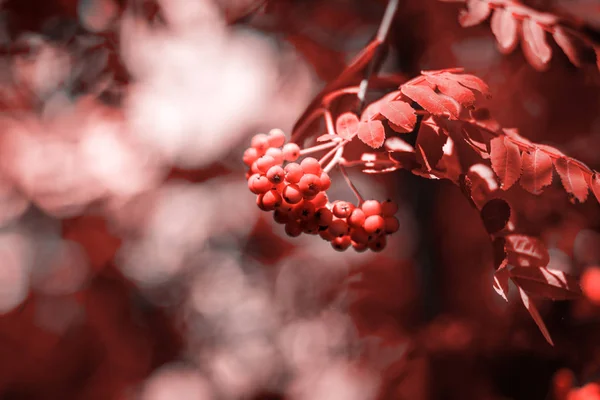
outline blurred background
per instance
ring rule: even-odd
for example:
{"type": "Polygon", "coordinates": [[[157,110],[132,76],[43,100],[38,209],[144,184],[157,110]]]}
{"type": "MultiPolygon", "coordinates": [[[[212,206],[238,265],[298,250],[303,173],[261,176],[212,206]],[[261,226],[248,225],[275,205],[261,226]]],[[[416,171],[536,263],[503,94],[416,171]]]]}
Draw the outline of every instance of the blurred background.
{"type": "MultiPolygon", "coordinates": [[[[400,231],[392,236],[384,253],[338,253],[316,236],[289,239],[268,213],[259,211],[245,181],[242,154],[254,134],[281,127],[287,134],[313,97],[373,38],[386,6],[383,0],[0,0],[0,399],[368,400],[373,399],[600,400],[600,306],[600,207],[594,199],[573,206],[557,182],[541,196],[532,196],[516,186],[507,193],[526,233],[541,236],[551,252],[550,266],[579,276],[586,296],[573,302],[538,303],[556,345],[550,348],[512,290],[508,304],[494,292],[492,246],[477,212],[451,182],[429,181],[404,171],[383,175],[350,175],[366,198],[395,200],[399,205],[400,231]]],[[[491,84],[490,110],[503,126],[516,128],[531,141],[552,145],[595,169],[600,169],[600,79],[596,70],[574,68],[556,46],[548,72],[534,71],[519,50],[505,57],[498,50],[488,24],[462,29],[456,20],[461,5],[429,0],[402,1],[390,34],[390,48],[381,70],[411,78],[423,70],[461,66],[491,84]]],[[[528,3],[538,10],[570,13],[600,32],[600,7],[597,0],[536,0],[528,3]]],[[[342,179],[334,174],[330,198],[354,200],[342,179]]]]}

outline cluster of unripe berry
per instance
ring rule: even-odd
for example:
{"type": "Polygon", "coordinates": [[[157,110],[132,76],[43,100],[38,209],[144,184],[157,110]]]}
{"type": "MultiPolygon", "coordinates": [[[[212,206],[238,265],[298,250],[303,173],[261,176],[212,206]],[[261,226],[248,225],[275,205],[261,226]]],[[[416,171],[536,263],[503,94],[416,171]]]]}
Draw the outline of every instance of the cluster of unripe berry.
{"type": "Polygon", "coordinates": [[[394,215],[399,207],[390,200],[382,202],[375,200],[368,200],[357,206],[345,201],[337,201],[329,202],[326,192],[332,184],[329,175],[323,170],[319,161],[312,157],[306,157],[297,162],[302,154],[298,145],[294,143],[285,143],[285,135],[281,130],[275,129],[268,134],[257,134],[252,138],[251,145],[244,153],[243,161],[250,168],[246,175],[250,191],[257,195],[257,206],[264,211],[273,211],[273,217],[276,222],[285,225],[285,231],[289,236],[296,237],[303,233],[320,236],[325,240],[329,241],[335,250],[343,251],[351,247],[360,252],[367,250],[380,251],[386,247],[386,235],[396,232],[399,228],[399,221],[394,215]]]}

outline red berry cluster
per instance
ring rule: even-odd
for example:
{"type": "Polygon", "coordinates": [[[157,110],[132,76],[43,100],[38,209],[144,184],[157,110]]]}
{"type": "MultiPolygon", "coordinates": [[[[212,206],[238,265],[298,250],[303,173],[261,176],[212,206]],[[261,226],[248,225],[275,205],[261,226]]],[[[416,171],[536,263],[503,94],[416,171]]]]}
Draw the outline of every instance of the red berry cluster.
{"type": "Polygon", "coordinates": [[[285,231],[289,236],[296,237],[303,233],[320,236],[325,240],[330,241],[333,248],[342,252],[351,246],[357,251],[361,252],[366,250],[381,251],[386,247],[386,235],[396,232],[399,228],[399,221],[394,215],[398,209],[397,205],[389,200],[381,203],[375,200],[366,200],[359,208],[346,201],[336,201],[330,203],[326,193],[331,184],[330,176],[323,171],[319,162],[314,157],[306,157],[298,164],[301,151],[298,145],[293,143],[285,143],[285,135],[281,130],[275,129],[268,134],[257,134],[252,138],[251,145],[244,153],[243,161],[250,169],[247,173],[248,187],[257,197],[257,206],[264,211],[274,211],[273,217],[276,222],[285,225],[285,231]]]}

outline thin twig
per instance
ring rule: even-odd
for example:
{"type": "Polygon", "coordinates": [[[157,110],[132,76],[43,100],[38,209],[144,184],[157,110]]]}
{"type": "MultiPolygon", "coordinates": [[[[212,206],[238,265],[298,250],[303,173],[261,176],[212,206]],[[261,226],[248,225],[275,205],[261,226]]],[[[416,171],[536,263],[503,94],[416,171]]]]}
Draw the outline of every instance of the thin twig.
{"type": "Polygon", "coordinates": [[[363,198],[358,190],[355,186],[350,179],[344,166],[340,163],[338,163],[338,167],[340,171],[346,182],[350,188],[357,198],[359,202],[358,206],[360,207],[364,202],[364,198],[363,198]]]}
{"type": "Polygon", "coordinates": [[[323,144],[304,149],[301,150],[299,154],[302,156],[313,153],[328,149],[332,147],[334,147],[339,143],[335,142],[331,142],[323,144]]]}
{"type": "Polygon", "coordinates": [[[369,84],[369,81],[371,77],[381,65],[379,61],[383,51],[383,45],[387,39],[392,22],[398,7],[399,0],[389,0],[375,39],[382,44],[382,45],[377,48],[375,54],[370,62],[365,75],[359,86],[360,89],[357,96],[360,103],[359,108],[359,112],[363,109],[369,84]]]}

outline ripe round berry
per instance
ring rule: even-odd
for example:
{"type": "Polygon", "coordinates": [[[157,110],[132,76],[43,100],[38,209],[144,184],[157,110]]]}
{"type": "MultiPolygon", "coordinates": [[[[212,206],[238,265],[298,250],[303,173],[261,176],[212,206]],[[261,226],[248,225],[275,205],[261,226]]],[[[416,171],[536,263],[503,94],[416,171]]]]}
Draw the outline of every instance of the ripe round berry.
{"type": "Polygon", "coordinates": [[[347,220],[349,226],[353,228],[363,227],[362,226],[366,218],[365,213],[359,208],[355,208],[348,217],[347,220]]]}
{"type": "Polygon", "coordinates": [[[332,246],[335,250],[340,251],[344,251],[349,248],[351,244],[351,240],[349,236],[342,236],[340,237],[336,237],[331,243],[332,246]]]}
{"type": "Polygon", "coordinates": [[[350,236],[353,241],[360,244],[367,244],[369,241],[370,237],[368,233],[366,232],[364,228],[360,227],[358,228],[352,229],[351,234],[350,236]]]}
{"type": "Polygon", "coordinates": [[[383,250],[386,246],[387,242],[387,240],[385,236],[380,236],[375,240],[369,243],[368,245],[369,249],[370,249],[375,252],[379,252],[383,250]]]}
{"type": "Polygon", "coordinates": [[[282,167],[278,165],[275,165],[270,168],[269,169],[266,174],[267,179],[274,184],[279,184],[283,182],[285,173],[282,167]]]}
{"type": "Polygon", "coordinates": [[[261,194],[266,192],[271,189],[272,183],[263,175],[255,174],[250,177],[248,181],[248,186],[251,192],[255,194],[261,194]]]}
{"type": "Polygon", "coordinates": [[[259,195],[257,199],[257,203],[261,209],[265,211],[269,211],[273,210],[281,204],[282,197],[274,190],[270,190],[265,193],[259,195]]]}
{"type": "Polygon", "coordinates": [[[276,148],[281,147],[284,145],[286,139],[285,134],[281,129],[273,129],[269,132],[268,139],[270,147],[276,148]]]}
{"type": "Polygon", "coordinates": [[[347,224],[344,220],[340,219],[337,219],[332,221],[329,225],[328,229],[332,235],[336,237],[343,236],[347,234],[349,229],[347,224]]]}
{"type": "Polygon", "coordinates": [[[392,234],[398,231],[399,229],[399,221],[396,217],[390,216],[384,218],[384,229],[387,234],[392,234]]]}
{"type": "Polygon", "coordinates": [[[311,174],[315,175],[320,176],[321,172],[321,166],[317,160],[315,158],[311,157],[306,157],[308,158],[303,159],[300,164],[305,174],[311,174]]]}
{"type": "Polygon", "coordinates": [[[364,252],[368,249],[368,245],[364,243],[358,243],[354,241],[351,242],[351,243],[354,250],[360,253],[364,252]]]}
{"type": "Polygon", "coordinates": [[[259,158],[258,152],[255,148],[251,147],[247,149],[246,149],[243,156],[243,161],[246,165],[250,167],[254,161],[255,161],[259,158]]]}
{"type": "Polygon", "coordinates": [[[317,222],[319,226],[329,226],[333,219],[333,215],[331,211],[325,207],[323,207],[318,209],[315,213],[315,217],[317,222]]]}
{"type": "Polygon", "coordinates": [[[319,232],[319,226],[317,222],[313,219],[305,220],[300,223],[300,225],[303,229],[303,232],[307,234],[313,235],[317,235],[319,232]]]}
{"type": "Polygon", "coordinates": [[[285,172],[285,178],[287,182],[292,183],[298,183],[304,174],[303,170],[302,169],[298,163],[293,162],[289,164],[284,168],[285,172]]]}
{"type": "Polygon", "coordinates": [[[288,143],[283,146],[283,157],[285,161],[296,161],[300,155],[300,149],[298,145],[294,143],[288,143]]]}
{"type": "Polygon", "coordinates": [[[332,210],[334,215],[339,218],[347,218],[351,214],[355,207],[354,205],[348,202],[344,201],[336,201],[333,205],[333,210],[332,210]]]}
{"type": "Polygon", "coordinates": [[[319,236],[323,239],[327,241],[331,241],[336,238],[335,237],[328,229],[320,229],[319,232],[319,236]]]}
{"type": "Polygon", "coordinates": [[[298,186],[304,197],[313,197],[317,195],[321,190],[320,183],[320,178],[316,175],[310,174],[306,174],[299,180],[298,186]]]}
{"type": "Polygon", "coordinates": [[[287,212],[283,211],[279,208],[274,210],[273,217],[274,221],[280,224],[284,224],[290,221],[290,214],[287,212]]]}
{"type": "Polygon", "coordinates": [[[296,204],[303,200],[303,196],[301,191],[300,190],[297,185],[293,184],[288,184],[284,189],[282,195],[283,193],[283,198],[287,203],[292,204],[296,204]]]}
{"type": "Polygon", "coordinates": [[[282,199],[281,203],[277,208],[281,211],[288,213],[291,212],[294,206],[294,204],[291,204],[286,201],[282,193],[282,199]]]}
{"type": "Polygon", "coordinates": [[[364,212],[366,217],[368,217],[373,215],[377,215],[381,214],[381,204],[376,200],[368,200],[363,203],[361,207],[364,212]]]}
{"type": "Polygon", "coordinates": [[[255,148],[259,154],[264,154],[269,147],[269,143],[268,136],[265,134],[260,133],[255,135],[254,135],[252,139],[251,140],[251,147],[255,148]]]}
{"type": "Polygon", "coordinates": [[[250,168],[250,172],[253,174],[262,174],[260,170],[258,168],[256,160],[255,162],[253,162],[250,168]]]}
{"type": "Polygon", "coordinates": [[[328,201],[328,198],[324,191],[320,191],[311,201],[315,206],[318,209],[326,206],[328,201]]]}
{"type": "Polygon", "coordinates": [[[307,201],[303,201],[295,206],[292,211],[293,216],[298,219],[307,220],[314,218],[315,214],[315,208],[313,204],[307,201]]]}
{"type": "Polygon", "coordinates": [[[296,237],[300,236],[303,230],[301,226],[297,221],[291,220],[285,224],[285,231],[287,235],[292,237],[296,237]]]}
{"type": "Polygon", "coordinates": [[[275,159],[272,157],[268,155],[264,155],[259,158],[256,162],[257,167],[260,172],[265,173],[273,166],[276,164],[275,159]]]}
{"type": "Polygon", "coordinates": [[[389,199],[381,203],[381,213],[383,217],[390,217],[395,215],[398,210],[398,205],[389,199]]]}
{"type": "Polygon", "coordinates": [[[321,172],[320,177],[321,190],[323,191],[327,191],[330,188],[331,184],[331,180],[329,176],[326,172],[321,172]]]}
{"type": "Polygon", "coordinates": [[[283,154],[281,149],[275,148],[270,148],[266,151],[265,155],[268,155],[274,158],[275,162],[275,165],[279,165],[283,164],[283,154]]]}
{"type": "Polygon", "coordinates": [[[383,231],[385,227],[385,222],[383,218],[379,215],[371,215],[366,218],[364,224],[364,228],[366,232],[370,234],[383,232],[383,231]]]}
{"type": "Polygon", "coordinates": [[[582,291],[589,301],[594,304],[600,305],[600,267],[592,266],[585,269],[580,279],[580,283],[582,291]]]}

